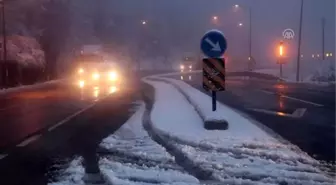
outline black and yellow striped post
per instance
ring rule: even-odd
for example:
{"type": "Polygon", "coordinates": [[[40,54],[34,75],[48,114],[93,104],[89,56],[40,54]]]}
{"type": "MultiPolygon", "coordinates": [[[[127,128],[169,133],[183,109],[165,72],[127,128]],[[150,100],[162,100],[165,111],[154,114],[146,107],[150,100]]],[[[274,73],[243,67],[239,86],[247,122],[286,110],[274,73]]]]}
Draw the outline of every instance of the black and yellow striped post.
{"type": "Polygon", "coordinates": [[[225,59],[223,58],[204,58],[203,61],[203,88],[207,90],[211,90],[212,92],[212,110],[216,112],[216,92],[225,90],[225,59]]]}

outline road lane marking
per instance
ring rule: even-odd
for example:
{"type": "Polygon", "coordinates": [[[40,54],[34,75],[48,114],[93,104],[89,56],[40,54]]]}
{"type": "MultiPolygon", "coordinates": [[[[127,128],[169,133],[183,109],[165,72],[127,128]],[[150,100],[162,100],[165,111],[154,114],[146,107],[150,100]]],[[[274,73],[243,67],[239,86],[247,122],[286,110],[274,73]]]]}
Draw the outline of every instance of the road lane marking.
{"type": "Polygon", "coordinates": [[[57,123],[49,128],[48,127],[48,132],[49,132],[62,125],[70,120],[75,117],[87,110],[91,108],[95,105],[95,104],[96,103],[92,104],[83,109],[82,109],[79,111],[67,117],[61,121],[57,123]]]}
{"type": "Polygon", "coordinates": [[[279,95],[281,97],[297,101],[309,104],[320,107],[323,107],[324,105],[316,103],[310,101],[304,100],[297,98],[289,96],[283,95],[276,93],[264,90],[258,90],[267,94],[279,95]]]}
{"type": "Polygon", "coordinates": [[[19,147],[23,147],[26,146],[31,143],[35,141],[41,137],[43,135],[36,135],[32,136],[23,141],[17,145],[15,146],[19,147]]]}
{"type": "Polygon", "coordinates": [[[303,117],[307,109],[303,108],[296,109],[292,114],[282,112],[278,111],[274,111],[265,109],[251,108],[246,108],[253,111],[267,114],[280,116],[285,117],[299,118],[303,117]]]}
{"type": "Polygon", "coordinates": [[[9,154],[0,154],[0,160],[6,158],[8,155],[9,154]]]}
{"type": "Polygon", "coordinates": [[[263,90],[258,90],[260,91],[267,94],[276,94],[274,93],[269,91],[263,90]]]}
{"type": "Polygon", "coordinates": [[[304,100],[292,97],[284,95],[279,95],[282,97],[294,100],[302,102],[313,105],[321,107],[323,107],[323,105],[316,103],[304,100]]]}

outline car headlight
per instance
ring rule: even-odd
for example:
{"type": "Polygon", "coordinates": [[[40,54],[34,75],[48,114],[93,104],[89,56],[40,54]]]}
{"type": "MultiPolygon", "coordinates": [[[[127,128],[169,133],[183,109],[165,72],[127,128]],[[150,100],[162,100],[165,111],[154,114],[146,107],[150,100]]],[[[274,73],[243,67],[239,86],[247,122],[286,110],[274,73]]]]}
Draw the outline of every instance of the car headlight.
{"type": "Polygon", "coordinates": [[[109,80],[114,81],[116,81],[118,77],[116,72],[110,72],[109,75],[109,80]]]}
{"type": "Polygon", "coordinates": [[[84,69],[83,68],[79,68],[78,71],[79,75],[80,74],[84,73],[84,69]]]}
{"type": "Polygon", "coordinates": [[[82,88],[85,86],[85,82],[82,80],[80,80],[79,83],[79,87],[82,88]]]}
{"type": "Polygon", "coordinates": [[[98,80],[100,77],[99,73],[94,73],[92,76],[92,77],[94,80],[98,80]]]}
{"type": "Polygon", "coordinates": [[[189,68],[192,69],[192,65],[190,65],[189,68]]]}
{"type": "Polygon", "coordinates": [[[183,70],[184,69],[184,65],[181,65],[180,68],[181,69],[183,70]]]}

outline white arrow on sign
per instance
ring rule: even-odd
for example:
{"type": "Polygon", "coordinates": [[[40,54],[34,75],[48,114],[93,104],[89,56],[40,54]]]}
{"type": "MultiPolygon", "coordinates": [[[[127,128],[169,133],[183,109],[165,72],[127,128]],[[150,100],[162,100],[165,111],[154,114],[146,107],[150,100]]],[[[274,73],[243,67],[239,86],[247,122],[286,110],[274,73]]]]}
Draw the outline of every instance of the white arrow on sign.
{"type": "Polygon", "coordinates": [[[212,50],[215,51],[221,52],[221,48],[218,41],[216,44],[207,37],[205,40],[208,44],[212,46],[212,50]]]}

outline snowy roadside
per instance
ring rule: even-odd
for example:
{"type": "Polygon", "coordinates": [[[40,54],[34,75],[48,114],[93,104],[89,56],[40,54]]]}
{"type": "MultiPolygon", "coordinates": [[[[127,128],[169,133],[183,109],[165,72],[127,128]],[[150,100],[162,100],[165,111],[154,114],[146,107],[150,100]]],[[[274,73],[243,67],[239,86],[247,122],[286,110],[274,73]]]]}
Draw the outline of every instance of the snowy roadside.
{"type": "Polygon", "coordinates": [[[170,142],[175,141],[174,147],[178,150],[181,151],[186,158],[191,161],[197,166],[211,175],[212,180],[217,180],[229,184],[300,184],[304,185],[329,184],[333,184],[334,181],[318,169],[319,162],[313,159],[306,154],[300,151],[293,145],[281,142],[265,132],[250,121],[224,105],[218,103],[218,111],[211,112],[210,97],[189,86],[183,82],[175,80],[171,82],[179,85],[197,107],[198,112],[175,87],[170,84],[150,79],[161,79],[154,76],[142,80],[155,88],[155,100],[151,114],[151,124],[154,131],[170,142]],[[225,119],[229,121],[229,129],[224,131],[211,131],[203,129],[203,122],[202,117],[205,119],[225,119]],[[200,117],[197,112],[204,114],[200,117]]]}
{"type": "MultiPolygon", "coordinates": [[[[106,150],[100,158],[99,165],[100,169],[108,184],[119,185],[151,185],[155,184],[166,185],[194,185],[199,184],[199,180],[188,174],[180,167],[175,163],[175,159],[161,146],[152,140],[142,125],[142,118],[145,111],[145,106],[143,102],[136,102],[137,106],[137,110],[129,120],[118,130],[113,134],[106,138],[101,142],[100,147],[106,150]]],[[[48,184],[50,185],[84,185],[83,178],[85,174],[82,157],[78,157],[71,162],[69,166],[58,180],[58,182],[48,184]]]]}
{"type": "Polygon", "coordinates": [[[0,89],[0,95],[3,95],[9,93],[13,93],[22,91],[27,90],[35,89],[37,88],[41,88],[52,84],[56,84],[61,82],[64,80],[51,80],[53,81],[41,82],[43,83],[38,83],[31,85],[23,85],[15,87],[8,88],[2,89],[0,89]]]}

